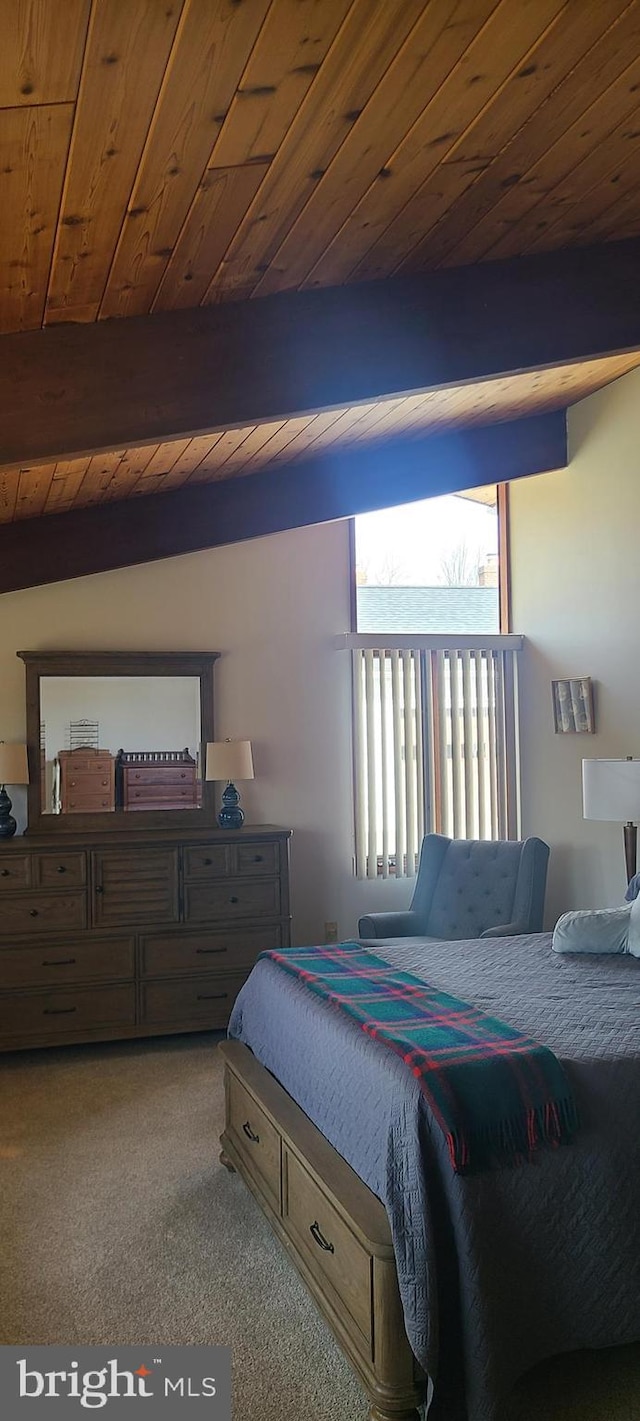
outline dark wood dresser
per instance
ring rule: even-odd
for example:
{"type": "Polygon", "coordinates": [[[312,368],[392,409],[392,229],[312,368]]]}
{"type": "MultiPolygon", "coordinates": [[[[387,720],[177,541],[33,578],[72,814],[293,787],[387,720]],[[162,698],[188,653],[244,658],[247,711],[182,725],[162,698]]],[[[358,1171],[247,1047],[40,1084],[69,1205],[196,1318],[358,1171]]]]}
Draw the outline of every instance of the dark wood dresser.
{"type": "Polygon", "coordinates": [[[120,749],[116,761],[116,780],[118,788],[118,803],[125,811],[147,811],[151,809],[173,809],[196,808],[198,804],[196,762],[186,750],[175,752],[127,752],[120,749]]]}
{"type": "Polygon", "coordinates": [[[233,833],[212,828],[123,833],[96,835],[26,835],[0,843],[0,1050],[225,1027],[237,993],[262,949],[289,945],[288,831],[271,826],[246,827],[233,833]]]}

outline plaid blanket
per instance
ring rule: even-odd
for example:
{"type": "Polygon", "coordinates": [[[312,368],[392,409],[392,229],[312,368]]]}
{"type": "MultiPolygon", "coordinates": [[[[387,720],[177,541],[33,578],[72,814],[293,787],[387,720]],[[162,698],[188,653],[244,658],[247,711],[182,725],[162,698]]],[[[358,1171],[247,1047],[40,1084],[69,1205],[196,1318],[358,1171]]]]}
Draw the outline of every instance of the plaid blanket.
{"type": "Polygon", "coordinates": [[[577,1127],[577,1111],[564,1070],[551,1051],[497,1019],[452,996],[436,990],[412,974],[396,970],[353,942],[336,946],[262,952],[261,957],[273,961],[401,1057],[417,1079],[437,1123],[445,1135],[453,1170],[465,1174],[500,1164],[513,1164],[531,1158],[540,1146],[567,1143],[577,1127]]]}

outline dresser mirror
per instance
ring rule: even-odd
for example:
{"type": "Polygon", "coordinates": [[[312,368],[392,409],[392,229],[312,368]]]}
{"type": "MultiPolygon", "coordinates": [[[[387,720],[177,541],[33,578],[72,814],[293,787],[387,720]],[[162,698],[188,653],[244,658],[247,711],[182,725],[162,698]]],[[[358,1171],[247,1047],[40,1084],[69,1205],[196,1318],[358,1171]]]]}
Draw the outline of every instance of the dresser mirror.
{"type": "Polygon", "coordinates": [[[206,743],[213,740],[213,669],[217,653],[137,653],[19,652],[27,672],[27,738],[29,762],[29,829],[40,832],[88,829],[112,830],[215,823],[214,787],[204,780],[204,758],[206,743]]]}

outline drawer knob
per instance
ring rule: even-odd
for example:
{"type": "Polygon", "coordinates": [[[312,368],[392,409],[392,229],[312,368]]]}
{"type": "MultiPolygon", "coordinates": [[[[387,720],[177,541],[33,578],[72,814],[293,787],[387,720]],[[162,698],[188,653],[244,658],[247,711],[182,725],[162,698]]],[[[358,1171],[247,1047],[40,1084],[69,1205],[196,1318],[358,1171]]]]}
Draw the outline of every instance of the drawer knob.
{"type": "Polygon", "coordinates": [[[249,1120],[242,1125],[243,1132],[252,1143],[259,1143],[260,1139],[259,1135],[253,1132],[249,1120]]]}
{"type": "Polygon", "coordinates": [[[10,870],[5,867],[0,872],[0,876],[5,877],[9,876],[10,874],[10,870]]]}
{"type": "Polygon", "coordinates": [[[211,866],[213,862],[211,858],[208,857],[203,860],[204,865],[207,866],[211,866]]]}
{"type": "Polygon", "coordinates": [[[252,862],[259,863],[263,862],[263,855],[259,854],[255,854],[252,862]]]}
{"type": "Polygon", "coordinates": [[[58,874],[64,874],[67,870],[65,865],[59,865],[56,870],[58,874]]]}
{"type": "Polygon", "coordinates": [[[96,885],[96,894],[102,895],[104,891],[103,886],[101,885],[96,885]]]}
{"type": "Polygon", "coordinates": [[[29,912],[31,917],[34,918],[38,916],[38,910],[34,908],[32,908],[29,912]]]}
{"type": "Polygon", "coordinates": [[[320,1230],[318,1222],[316,1220],[310,1227],[310,1232],[315,1241],[323,1250],[331,1253],[335,1253],[334,1245],[324,1237],[320,1230]]]}
{"type": "Polygon", "coordinates": [[[239,900],[237,896],[231,896],[229,900],[231,904],[237,904],[239,900]]]}

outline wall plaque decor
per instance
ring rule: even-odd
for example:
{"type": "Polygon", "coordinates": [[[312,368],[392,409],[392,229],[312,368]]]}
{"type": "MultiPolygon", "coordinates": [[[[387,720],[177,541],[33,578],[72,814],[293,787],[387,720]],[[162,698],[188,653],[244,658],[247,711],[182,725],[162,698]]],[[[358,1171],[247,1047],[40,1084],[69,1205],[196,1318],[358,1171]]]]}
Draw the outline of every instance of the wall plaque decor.
{"type": "Polygon", "coordinates": [[[589,676],[584,677],[552,680],[554,727],[556,733],[595,733],[595,727],[593,693],[593,683],[589,676]]]}

